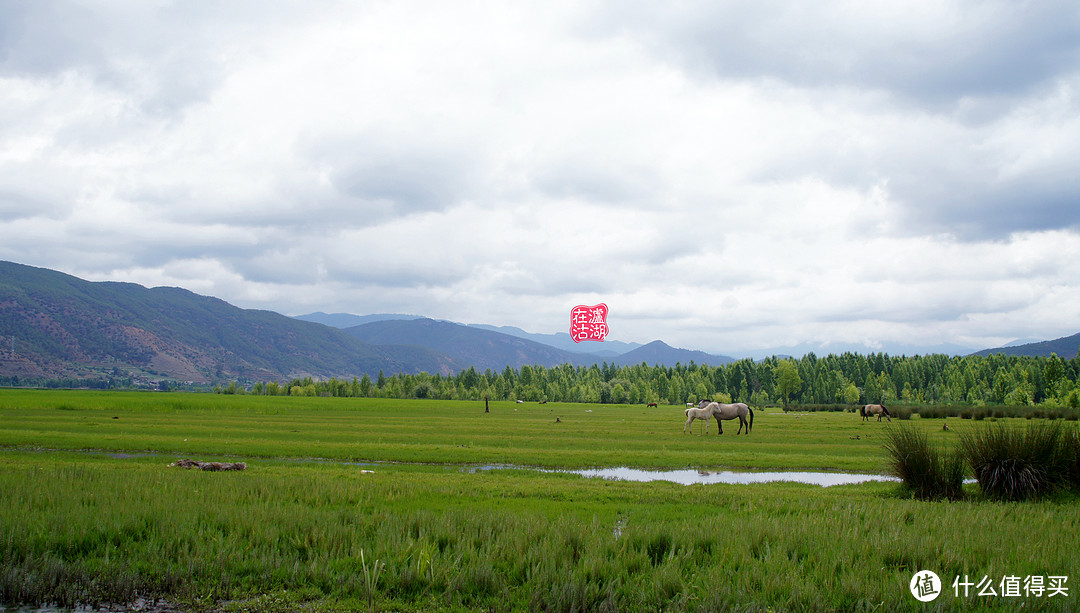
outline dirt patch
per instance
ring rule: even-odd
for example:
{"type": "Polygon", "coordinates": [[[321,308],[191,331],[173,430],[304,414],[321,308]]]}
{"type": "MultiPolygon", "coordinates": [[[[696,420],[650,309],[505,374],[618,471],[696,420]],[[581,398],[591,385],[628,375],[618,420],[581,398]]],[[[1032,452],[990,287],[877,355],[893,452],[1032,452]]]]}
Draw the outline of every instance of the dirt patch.
{"type": "Polygon", "coordinates": [[[206,471],[241,471],[247,468],[246,462],[205,462],[188,459],[181,459],[176,462],[169,464],[169,467],[194,468],[206,471]]]}

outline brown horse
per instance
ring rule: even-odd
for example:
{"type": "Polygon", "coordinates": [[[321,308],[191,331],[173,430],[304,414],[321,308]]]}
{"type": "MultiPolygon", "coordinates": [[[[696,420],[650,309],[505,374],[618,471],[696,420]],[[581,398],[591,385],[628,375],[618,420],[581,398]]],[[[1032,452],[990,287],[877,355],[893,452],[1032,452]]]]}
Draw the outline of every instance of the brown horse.
{"type": "Polygon", "coordinates": [[[753,411],[745,403],[736,403],[728,404],[705,401],[701,401],[698,408],[708,409],[716,420],[719,430],[718,435],[723,435],[722,420],[729,420],[738,418],[740,421],[739,429],[737,435],[741,433],[744,426],[746,427],[746,434],[749,434],[753,423],[754,415],[753,411]]]}
{"type": "Polygon", "coordinates": [[[877,421],[880,422],[883,415],[891,422],[891,414],[883,404],[868,404],[860,409],[860,414],[865,422],[873,415],[877,415],[877,421]]]}

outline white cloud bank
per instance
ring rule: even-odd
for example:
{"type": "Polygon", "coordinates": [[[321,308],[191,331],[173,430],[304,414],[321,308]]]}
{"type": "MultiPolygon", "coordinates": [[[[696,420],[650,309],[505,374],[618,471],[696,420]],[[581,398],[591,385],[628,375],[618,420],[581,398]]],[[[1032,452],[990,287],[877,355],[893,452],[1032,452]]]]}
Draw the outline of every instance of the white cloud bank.
{"type": "Polygon", "coordinates": [[[84,278],[180,286],[243,306],[283,312],[404,312],[546,332],[566,331],[571,306],[607,302],[613,338],[730,353],[806,342],[991,346],[1019,337],[1051,338],[1077,332],[1080,320],[1080,10],[1071,3],[958,2],[888,5],[849,3],[530,3],[35,2],[0,7],[0,236],[0,258],[61,270],[84,278]]]}

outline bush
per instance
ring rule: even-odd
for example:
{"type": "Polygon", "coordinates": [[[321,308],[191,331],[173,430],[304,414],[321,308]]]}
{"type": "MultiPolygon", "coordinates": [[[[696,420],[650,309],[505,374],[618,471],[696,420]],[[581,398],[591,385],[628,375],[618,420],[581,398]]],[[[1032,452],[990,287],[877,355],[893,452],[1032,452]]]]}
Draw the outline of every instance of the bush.
{"type": "Polygon", "coordinates": [[[961,443],[964,453],[984,494],[991,498],[1003,500],[1021,500],[1036,499],[1069,485],[1070,475],[1075,473],[1076,445],[1069,442],[1076,440],[1075,433],[1064,433],[1059,422],[1033,424],[1023,430],[1002,425],[982,428],[961,436],[961,443]]]}
{"type": "Polygon", "coordinates": [[[905,487],[918,499],[926,500],[943,498],[954,500],[962,497],[963,470],[964,466],[962,457],[938,452],[930,446],[926,434],[916,427],[897,426],[886,429],[887,441],[884,446],[891,457],[892,474],[901,480],[905,487]]]}
{"type": "Polygon", "coordinates": [[[896,405],[898,406],[890,406],[889,410],[894,418],[901,420],[910,420],[913,410],[910,406],[896,405]]]}
{"type": "Polygon", "coordinates": [[[859,406],[843,404],[832,404],[809,403],[805,404],[797,405],[797,409],[806,412],[846,412],[857,411],[859,406]]]}
{"type": "Polygon", "coordinates": [[[952,416],[959,416],[959,412],[952,407],[938,405],[931,406],[919,407],[917,412],[921,419],[927,419],[946,418],[952,416]]]}
{"type": "MultiPolygon", "coordinates": [[[[913,409],[923,419],[953,417],[968,419],[982,420],[988,418],[1024,418],[1028,419],[1039,418],[1051,419],[1080,420],[1080,411],[1072,408],[1047,405],[1035,406],[976,405],[935,405],[914,407],[913,409]]],[[[890,412],[895,409],[890,405],[890,412]]]]}

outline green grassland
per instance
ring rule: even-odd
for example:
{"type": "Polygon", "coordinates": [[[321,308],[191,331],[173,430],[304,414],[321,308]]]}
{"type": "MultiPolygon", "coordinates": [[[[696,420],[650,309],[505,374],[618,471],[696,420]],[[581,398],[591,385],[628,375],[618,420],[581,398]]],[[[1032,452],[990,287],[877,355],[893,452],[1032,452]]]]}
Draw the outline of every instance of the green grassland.
{"type": "MultiPolygon", "coordinates": [[[[725,422],[724,436],[683,435],[682,407],[492,403],[488,414],[482,402],[233,396],[182,394],[0,390],[0,603],[97,603],[163,597],[192,610],[271,611],[399,610],[678,611],[896,611],[1000,609],[1076,610],[1080,523],[1075,497],[1063,496],[1028,504],[983,501],[974,486],[961,502],[920,502],[907,497],[894,482],[823,488],[804,484],[696,485],[607,481],[517,467],[586,467],[802,469],[885,473],[884,423],[864,423],[856,414],[757,411],[752,435],[736,436],[737,422],[725,422]],[[956,575],[999,580],[1007,576],[1070,576],[1067,597],[955,597],[950,584],[956,575]],[[944,594],[928,606],[917,602],[907,589],[914,572],[933,569],[946,583],[944,594]],[[180,457],[246,461],[244,472],[212,473],[166,467],[180,457]],[[508,468],[476,471],[470,467],[492,463],[508,468]]],[[[953,447],[972,420],[915,420],[908,424],[925,429],[934,445],[953,447]]]]}
{"type": "MultiPolygon", "coordinates": [[[[549,467],[629,466],[649,468],[714,467],[833,469],[874,472],[884,471],[880,424],[863,423],[856,414],[809,414],[755,411],[754,435],[737,437],[738,420],[724,422],[725,436],[717,436],[715,422],[710,422],[708,436],[683,435],[683,406],[662,406],[658,408],[622,405],[492,402],[486,414],[482,402],[457,401],[233,396],[173,393],[136,393],[0,390],[0,446],[193,454],[336,459],[340,460],[445,463],[497,463],[549,467]]],[[[695,433],[703,433],[704,423],[695,421],[695,433]]]]}

